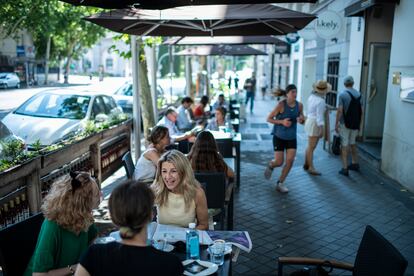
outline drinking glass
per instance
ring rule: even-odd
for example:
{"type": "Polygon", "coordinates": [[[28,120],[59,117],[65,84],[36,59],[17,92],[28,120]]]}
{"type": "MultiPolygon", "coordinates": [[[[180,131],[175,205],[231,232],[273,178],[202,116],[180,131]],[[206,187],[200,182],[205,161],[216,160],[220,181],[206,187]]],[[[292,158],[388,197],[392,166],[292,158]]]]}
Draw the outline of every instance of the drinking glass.
{"type": "Polygon", "coordinates": [[[216,240],[209,246],[210,260],[211,262],[216,264],[220,266],[221,265],[224,263],[225,242],[224,240],[216,240]]]}

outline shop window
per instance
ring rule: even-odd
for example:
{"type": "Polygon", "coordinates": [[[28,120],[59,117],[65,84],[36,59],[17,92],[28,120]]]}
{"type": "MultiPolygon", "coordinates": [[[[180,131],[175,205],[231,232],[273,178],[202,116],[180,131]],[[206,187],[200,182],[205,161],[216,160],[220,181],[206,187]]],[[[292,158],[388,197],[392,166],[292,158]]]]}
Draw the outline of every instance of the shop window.
{"type": "Polygon", "coordinates": [[[335,107],[336,105],[337,99],[339,71],[340,55],[338,54],[329,54],[328,57],[327,78],[327,82],[331,83],[332,88],[332,92],[326,94],[326,103],[327,105],[335,107]]]}
{"type": "Polygon", "coordinates": [[[106,61],[106,66],[107,70],[111,70],[113,67],[113,59],[111,58],[107,58],[106,61]]]}

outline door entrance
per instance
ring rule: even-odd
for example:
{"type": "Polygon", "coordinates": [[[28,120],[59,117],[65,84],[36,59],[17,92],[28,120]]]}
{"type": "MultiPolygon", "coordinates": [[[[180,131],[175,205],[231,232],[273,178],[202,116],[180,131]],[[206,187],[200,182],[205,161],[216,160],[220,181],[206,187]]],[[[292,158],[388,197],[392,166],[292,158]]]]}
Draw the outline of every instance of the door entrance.
{"type": "Polygon", "coordinates": [[[365,118],[363,135],[364,141],[371,142],[379,142],[382,140],[384,125],[385,110],[387,95],[387,90],[391,45],[388,43],[372,43],[370,46],[369,67],[368,72],[367,86],[365,98],[365,118]]]}
{"type": "Polygon", "coordinates": [[[308,97],[309,97],[312,90],[312,84],[314,84],[316,80],[316,58],[314,57],[309,57],[304,59],[303,72],[304,78],[303,76],[302,83],[301,96],[300,100],[303,104],[305,108],[306,111],[307,109],[307,103],[308,97]]]}

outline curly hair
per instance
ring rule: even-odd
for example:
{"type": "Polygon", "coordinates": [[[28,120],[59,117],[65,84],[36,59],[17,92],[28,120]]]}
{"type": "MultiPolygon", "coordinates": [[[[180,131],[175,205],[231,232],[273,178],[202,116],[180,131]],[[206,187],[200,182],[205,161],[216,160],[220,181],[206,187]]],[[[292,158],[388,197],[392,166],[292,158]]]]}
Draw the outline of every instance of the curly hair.
{"type": "Polygon", "coordinates": [[[163,180],[161,170],[162,172],[162,164],[165,162],[169,162],[173,164],[177,170],[180,178],[180,183],[179,183],[176,191],[184,196],[185,207],[187,211],[190,208],[192,201],[195,200],[196,192],[200,185],[195,178],[190,162],[184,154],[177,150],[171,150],[163,154],[160,158],[157,165],[157,170],[155,179],[151,187],[153,189],[155,196],[155,203],[162,207],[168,200],[168,195],[169,191],[163,180]]]}
{"type": "Polygon", "coordinates": [[[217,144],[211,132],[207,131],[203,131],[198,134],[197,138],[188,155],[188,158],[194,171],[199,172],[223,172],[227,175],[227,166],[224,161],[222,157],[219,153],[217,144]]]}
{"type": "Polygon", "coordinates": [[[76,234],[78,234],[83,231],[87,231],[94,221],[92,214],[92,210],[95,206],[100,195],[100,191],[95,181],[91,177],[89,173],[83,172],[77,172],[74,178],[68,175],[62,177],[54,182],[41,207],[41,209],[46,219],[54,221],[60,226],[76,234]],[[79,186],[72,185],[74,180],[79,186]]]}
{"type": "Polygon", "coordinates": [[[157,145],[165,136],[169,134],[169,131],[167,127],[160,125],[159,126],[155,126],[151,131],[150,136],[149,134],[147,141],[155,145],[157,145]]]}

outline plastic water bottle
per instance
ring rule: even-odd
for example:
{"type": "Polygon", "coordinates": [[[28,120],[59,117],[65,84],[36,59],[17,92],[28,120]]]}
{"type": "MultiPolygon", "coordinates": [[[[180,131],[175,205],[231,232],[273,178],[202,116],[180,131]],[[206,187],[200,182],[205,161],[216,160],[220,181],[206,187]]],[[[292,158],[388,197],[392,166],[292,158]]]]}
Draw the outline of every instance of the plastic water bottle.
{"type": "Polygon", "coordinates": [[[195,229],[196,225],[195,223],[189,223],[189,230],[187,230],[186,237],[186,251],[187,259],[200,259],[199,248],[199,236],[197,230],[195,229]]]}

